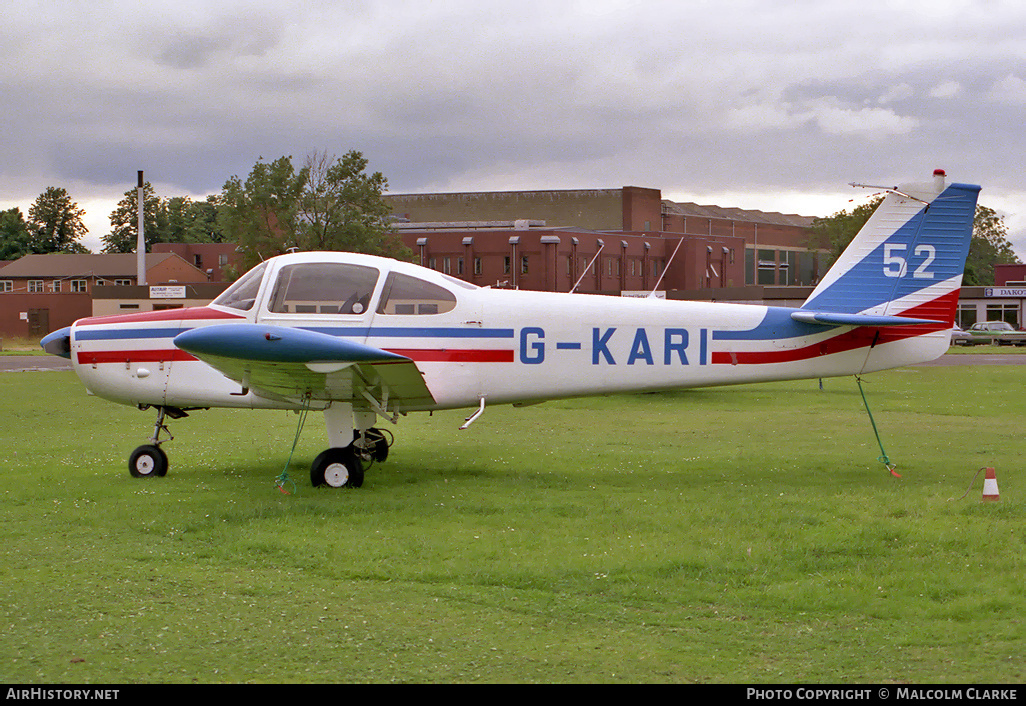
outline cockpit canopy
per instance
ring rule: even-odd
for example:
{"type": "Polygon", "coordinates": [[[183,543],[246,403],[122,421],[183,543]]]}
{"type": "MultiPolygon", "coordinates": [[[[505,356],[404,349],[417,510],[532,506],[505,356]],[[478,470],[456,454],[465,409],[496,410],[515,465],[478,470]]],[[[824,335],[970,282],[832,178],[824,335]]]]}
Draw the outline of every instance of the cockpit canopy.
{"type": "Polygon", "coordinates": [[[446,286],[412,274],[349,262],[316,261],[308,258],[307,261],[286,262],[275,268],[273,259],[262,263],[244,275],[215,300],[213,304],[247,312],[256,305],[265,276],[273,277],[274,281],[267,290],[264,312],[276,314],[331,315],[361,316],[372,309],[379,315],[418,316],[443,314],[457,307],[456,289],[477,289],[475,285],[432,272],[427,277],[444,280],[446,286]],[[378,287],[384,270],[384,282],[378,287]]]}

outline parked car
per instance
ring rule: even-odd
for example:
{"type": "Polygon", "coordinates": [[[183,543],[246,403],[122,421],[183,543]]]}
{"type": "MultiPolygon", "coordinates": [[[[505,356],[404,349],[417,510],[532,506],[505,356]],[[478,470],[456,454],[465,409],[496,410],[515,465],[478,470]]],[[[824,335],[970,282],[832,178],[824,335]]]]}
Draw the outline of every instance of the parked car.
{"type": "Polygon", "coordinates": [[[973,324],[967,332],[972,338],[968,345],[990,344],[1003,345],[1014,345],[1021,346],[1026,345],[1026,331],[1018,331],[1009,323],[1002,321],[990,321],[973,324]]]}
{"type": "Polygon", "coordinates": [[[951,332],[951,345],[956,345],[967,346],[972,345],[972,336],[966,331],[957,325],[955,325],[951,332]]]}

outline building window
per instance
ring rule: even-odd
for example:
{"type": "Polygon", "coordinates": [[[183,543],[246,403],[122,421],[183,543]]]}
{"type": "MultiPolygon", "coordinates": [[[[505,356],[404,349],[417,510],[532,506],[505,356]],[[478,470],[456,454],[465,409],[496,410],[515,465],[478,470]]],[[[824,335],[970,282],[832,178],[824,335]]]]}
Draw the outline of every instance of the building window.
{"type": "Polygon", "coordinates": [[[511,270],[511,260],[510,256],[504,256],[504,260],[503,271],[504,274],[510,274],[511,270]]]}
{"type": "Polygon", "coordinates": [[[482,261],[480,257],[474,257],[474,275],[482,275],[482,261]]]}
{"type": "Polygon", "coordinates": [[[815,284],[815,258],[812,252],[805,251],[799,254],[798,275],[798,284],[809,286],[815,284]]]}
{"type": "Polygon", "coordinates": [[[43,280],[28,280],[28,293],[41,293],[44,291],[43,284],[43,280]]]}
{"type": "Polygon", "coordinates": [[[1019,311],[1019,304],[1003,303],[1001,304],[987,304],[986,309],[987,321],[1003,321],[1008,323],[1018,329],[1019,323],[1018,319],[1019,311]]]}
{"type": "Polygon", "coordinates": [[[9,292],[13,291],[13,280],[0,280],[0,293],[5,292],[9,292]]]}
{"type": "Polygon", "coordinates": [[[77,293],[85,293],[87,290],[87,284],[86,280],[82,279],[75,279],[71,281],[71,291],[77,293]]]}
{"type": "Polygon", "coordinates": [[[529,261],[527,255],[523,255],[521,258],[521,274],[528,274],[529,270],[529,261]]]}
{"type": "Polygon", "coordinates": [[[227,254],[220,254],[218,258],[218,262],[219,266],[223,267],[228,264],[228,258],[227,254]]]}
{"type": "Polygon", "coordinates": [[[464,273],[464,257],[457,257],[457,270],[456,274],[462,276],[464,273]]]}
{"type": "Polygon", "coordinates": [[[964,329],[970,328],[973,324],[977,323],[977,308],[976,304],[959,304],[957,315],[957,324],[964,329]]]}
{"type": "Polygon", "coordinates": [[[451,258],[446,256],[443,260],[443,273],[447,274],[451,274],[451,258]]]}
{"type": "Polygon", "coordinates": [[[61,291],[61,280],[53,280],[51,284],[51,291],[56,293],[61,291]]]}
{"type": "Polygon", "coordinates": [[[756,284],[761,285],[777,285],[777,272],[776,251],[769,249],[760,249],[757,253],[757,275],[756,284]]]}
{"type": "Polygon", "coordinates": [[[134,280],[128,279],[115,279],[115,286],[131,286],[134,280]]]}

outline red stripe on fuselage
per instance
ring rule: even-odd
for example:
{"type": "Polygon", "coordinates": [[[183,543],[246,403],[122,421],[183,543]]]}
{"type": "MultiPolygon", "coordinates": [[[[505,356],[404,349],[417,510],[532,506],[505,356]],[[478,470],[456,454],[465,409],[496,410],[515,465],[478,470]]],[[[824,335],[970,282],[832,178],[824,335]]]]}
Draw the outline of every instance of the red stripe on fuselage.
{"type": "Polygon", "coordinates": [[[514,350],[474,349],[384,349],[388,352],[407,357],[416,362],[476,362],[480,363],[489,362],[514,362],[514,350]]]}
{"type": "Polygon", "coordinates": [[[800,348],[783,350],[738,352],[713,351],[711,355],[711,364],[765,364],[793,362],[852,350],[873,345],[897,341],[951,328],[960,292],[956,290],[899,314],[908,318],[934,319],[950,323],[879,327],[861,327],[850,330],[821,342],[800,348]]]}
{"type": "MultiPolygon", "coordinates": [[[[77,353],[77,363],[88,365],[110,363],[195,361],[195,357],[179,349],[161,349],[155,350],[89,351],[81,351],[77,353]]],[[[445,350],[399,349],[388,351],[406,357],[416,362],[514,362],[514,354],[513,350],[467,350],[451,349],[445,350]]]]}
{"type": "Polygon", "coordinates": [[[193,356],[180,349],[160,349],[156,350],[104,351],[77,351],[77,363],[90,365],[106,363],[153,362],[166,362],[191,361],[198,360],[193,356]]]}
{"type": "Polygon", "coordinates": [[[245,319],[245,316],[221,311],[207,307],[189,307],[191,308],[168,309],[149,312],[139,312],[87,318],[77,321],[76,325],[92,325],[122,323],[132,323],[186,320],[190,321],[204,319],[218,320],[245,319]]]}

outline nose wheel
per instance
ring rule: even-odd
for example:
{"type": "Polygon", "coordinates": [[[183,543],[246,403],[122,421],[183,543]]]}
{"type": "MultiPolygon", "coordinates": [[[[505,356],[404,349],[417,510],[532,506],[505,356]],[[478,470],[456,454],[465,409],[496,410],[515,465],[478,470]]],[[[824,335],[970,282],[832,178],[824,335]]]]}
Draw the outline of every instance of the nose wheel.
{"type": "Polygon", "coordinates": [[[166,475],[169,467],[168,458],[165,452],[159,446],[166,441],[174,440],[165,422],[165,418],[179,419],[189,415],[186,411],[178,408],[170,407],[157,407],[158,414],[153,433],[149,444],[145,444],[135,449],[130,456],[128,465],[131,476],[137,478],[161,477],[166,475]],[[168,439],[160,439],[161,432],[166,433],[168,439]]]}
{"type": "Polygon", "coordinates": [[[155,445],[143,445],[134,450],[129,459],[129,471],[134,478],[143,478],[166,475],[168,468],[168,458],[162,449],[155,445]]]}

